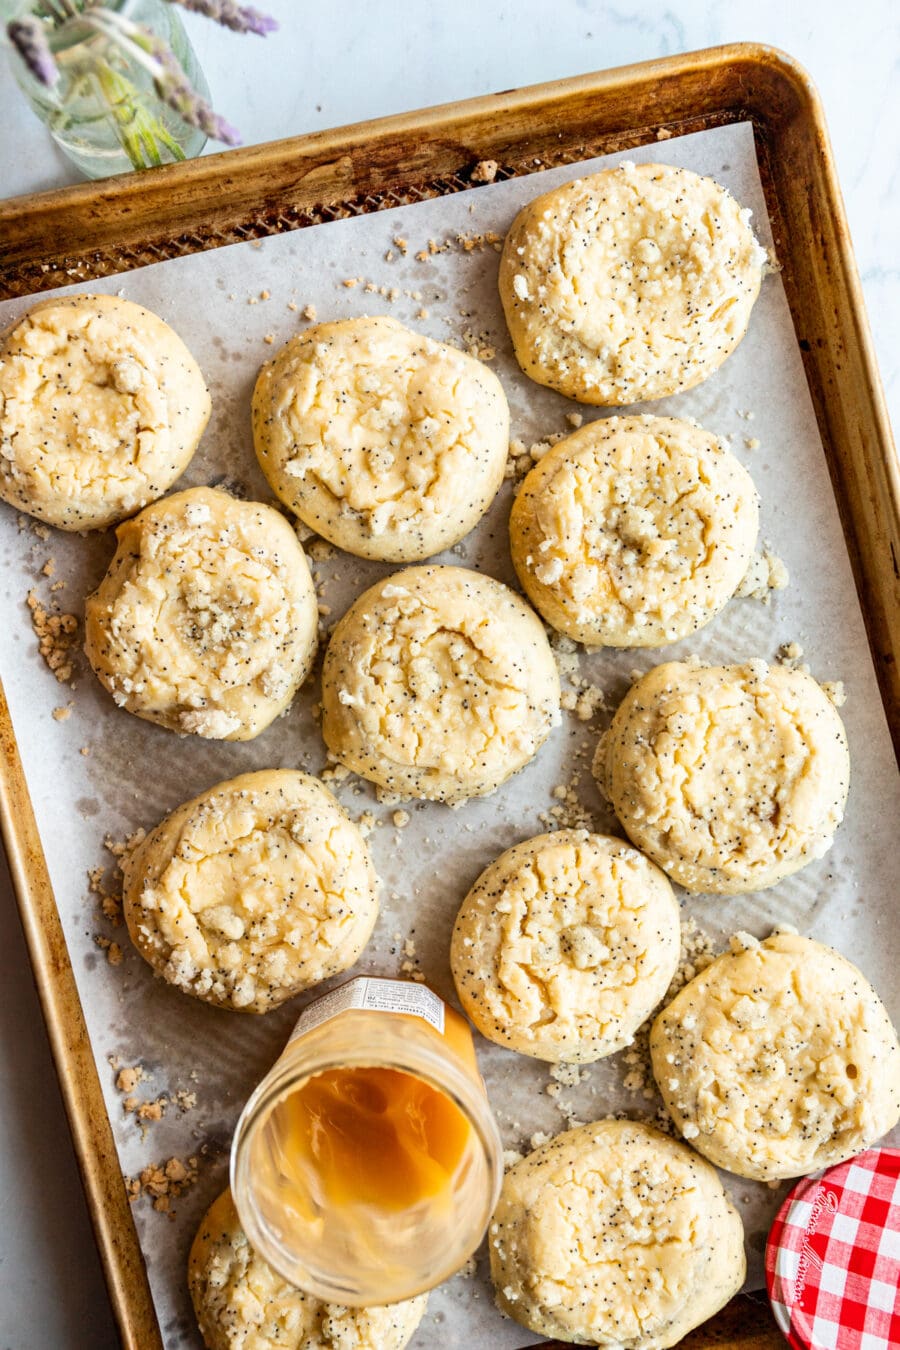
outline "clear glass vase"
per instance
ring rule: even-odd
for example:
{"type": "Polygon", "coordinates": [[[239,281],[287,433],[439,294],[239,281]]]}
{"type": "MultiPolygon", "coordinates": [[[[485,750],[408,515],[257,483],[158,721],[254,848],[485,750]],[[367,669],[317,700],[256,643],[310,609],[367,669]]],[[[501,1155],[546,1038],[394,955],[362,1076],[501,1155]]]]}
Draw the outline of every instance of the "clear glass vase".
{"type": "MultiPolygon", "coordinates": [[[[47,28],[47,37],[61,76],[53,88],[47,88],[34,78],[14,49],[10,49],[10,59],[17,83],[62,150],[87,178],[100,178],[138,168],[194,157],[201,152],[207,139],[205,133],[188,123],[157,97],[150,72],[105,35],[91,31],[75,18],[59,29],[47,28]]],[[[164,0],[107,0],[106,7],[153,31],[168,44],[198,95],[209,101],[209,87],[175,7],[164,0]]],[[[23,14],[46,14],[48,8],[38,0],[7,0],[0,7],[6,19],[23,14]]]]}

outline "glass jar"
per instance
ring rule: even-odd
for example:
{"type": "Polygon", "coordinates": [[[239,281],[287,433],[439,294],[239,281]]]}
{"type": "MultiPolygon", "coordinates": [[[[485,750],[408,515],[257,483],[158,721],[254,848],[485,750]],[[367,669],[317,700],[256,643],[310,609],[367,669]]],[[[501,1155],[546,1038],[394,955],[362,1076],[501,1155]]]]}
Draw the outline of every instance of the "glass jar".
{"type": "MultiPolygon", "coordinates": [[[[12,47],[9,54],[14,76],[29,102],[65,154],[88,178],[100,178],[134,169],[198,156],[206,142],[206,133],[189,124],[157,97],[150,72],[105,35],[93,31],[76,18],[57,29],[47,25],[46,36],[59,71],[59,80],[49,89],[34,77],[12,47]]],[[[167,42],[193,87],[208,102],[210,97],[208,84],[175,7],[164,0],[108,0],[106,7],[151,30],[167,42]]],[[[34,0],[18,0],[13,17],[41,10],[34,0]]]]}
{"type": "Polygon", "coordinates": [[[236,1128],[231,1157],[231,1184],[237,1210],[251,1244],[285,1279],[326,1301],[361,1306],[399,1301],[433,1287],[460,1268],[482,1240],[502,1182],[502,1146],[477,1066],[469,1023],[425,986],[401,980],[359,977],[318,999],[303,1013],[282,1055],[248,1101],[236,1128]]]}

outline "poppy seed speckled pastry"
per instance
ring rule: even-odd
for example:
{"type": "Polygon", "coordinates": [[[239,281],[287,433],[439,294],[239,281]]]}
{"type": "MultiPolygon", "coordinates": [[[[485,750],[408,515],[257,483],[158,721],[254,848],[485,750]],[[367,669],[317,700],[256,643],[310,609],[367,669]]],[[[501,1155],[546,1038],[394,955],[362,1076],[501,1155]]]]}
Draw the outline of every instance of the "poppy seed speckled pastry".
{"type": "Polygon", "coordinates": [[[827,852],[843,815],[849,784],[849,756],[844,726],[833,704],[813,678],[802,671],[755,660],[743,665],[721,667],[674,661],[654,668],[632,685],[595,755],[594,770],[630,840],[688,891],[735,894],[769,887],[827,852]]]}
{"type": "Polygon", "coordinates": [[[650,1042],[653,1072],[669,1113],[686,1139],[716,1165],[753,1180],[770,1181],[800,1176],[838,1163],[871,1146],[900,1120],[900,1046],[885,1007],[860,971],[835,950],[792,932],[778,931],[761,943],[743,933],[732,941],[732,951],[721,956],[685,986],[654,1021],[650,1042]]]}
{"type": "Polygon", "coordinates": [[[216,785],[168,815],[124,860],[123,906],[130,935],[140,953],[166,980],[190,994],[221,1007],[262,1013],[354,964],[373,930],[378,910],[377,882],[365,840],[328,790],[318,780],[300,771],[259,770],[216,785]]]}
{"type": "Polygon", "coordinates": [[[509,412],[502,386],[492,371],[468,354],[410,331],[391,318],[357,318],[318,325],[291,339],[262,367],[253,396],[254,443],[261,467],[278,498],[310,528],[345,550],[364,557],[399,562],[418,561],[448,548],[464,537],[488,509],[502,482],[509,446],[509,412]]]}
{"type": "Polygon", "coordinates": [[[322,680],[323,736],[333,756],[348,768],[394,793],[453,803],[489,793],[533,758],[559,718],[560,684],[556,665],[541,621],[517,594],[491,577],[460,567],[428,566],[399,571],[362,594],[336,626],[325,657],[322,680]]]}
{"type": "Polygon", "coordinates": [[[589,1062],[628,1046],[637,1030],[664,996],[678,965],[681,916],[671,886],[661,870],[622,840],[570,829],[527,839],[504,852],[479,877],[460,907],[452,937],[450,960],[456,988],[465,1011],[484,1036],[513,1050],[552,1062],[589,1062]]]}
{"type": "Polygon", "coordinates": [[[754,552],[758,528],[758,497],[750,476],[722,441],[693,423],[673,418],[639,416],[599,419],[557,443],[526,476],[514,503],[510,518],[511,553],[518,576],[532,603],[553,628],[588,646],[640,647],[666,644],[697,631],[720,611],[743,579],[754,552]]]}
{"type": "Polygon", "coordinates": [[[529,377],[583,403],[610,406],[661,398],[700,384],[723,363],[744,335],[760,287],[765,254],[754,238],[746,211],[714,180],[671,165],[627,163],[566,184],[535,199],[518,214],[506,236],[500,266],[500,294],[519,365],[529,377]]]}
{"type": "Polygon", "coordinates": [[[649,1126],[634,1121],[606,1119],[565,1131],[507,1171],[489,1232],[491,1271],[498,1308],[521,1324],[541,1335],[573,1343],[629,1350],[666,1350],[720,1309],[739,1290],[745,1274],[743,1226],[713,1167],[685,1146],[649,1126]]]}
{"type": "Polygon", "coordinates": [[[223,1192],[207,1211],[195,1236],[188,1262],[188,1283],[195,1313],[207,1350],[404,1350],[422,1319],[428,1302],[425,1294],[398,1303],[372,1308],[357,1308],[325,1303],[284,1280],[252,1249],[243,1230],[230,1190],[223,1192]]]}
{"type": "Polygon", "coordinates": [[[96,675],[121,708],[180,733],[227,740],[245,740],[256,736],[288,706],[311,666],[317,643],[317,602],[306,558],[293,529],[278,511],[259,503],[239,501],[217,489],[197,488],[175,494],[150,506],[117,529],[117,551],[99,587],[85,602],[85,650],[96,675]]]}
{"type": "Polygon", "coordinates": [[[125,518],[167,491],[190,462],[210,415],[211,401],[198,365],[178,335],[156,315],[131,302],[114,296],[77,294],[40,302],[7,331],[0,346],[0,496],[17,508],[64,530],[98,529],[125,518]]]}

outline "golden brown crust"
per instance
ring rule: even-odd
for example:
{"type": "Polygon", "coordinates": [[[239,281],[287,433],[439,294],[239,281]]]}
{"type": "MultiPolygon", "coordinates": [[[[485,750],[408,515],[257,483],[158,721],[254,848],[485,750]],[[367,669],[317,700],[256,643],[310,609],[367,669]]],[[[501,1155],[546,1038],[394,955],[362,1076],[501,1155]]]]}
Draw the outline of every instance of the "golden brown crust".
{"type": "Polygon", "coordinates": [[[666,644],[696,631],[716,615],[741,582],[753,554],[758,526],[758,499],[751,478],[724,443],[695,424],[674,418],[639,416],[596,420],[558,443],[526,476],[509,516],[511,548],[517,574],[532,603],[555,629],[589,646],[639,647],[666,644]]]}
{"type": "Polygon", "coordinates": [[[513,591],[491,577],[458,567],[430,566],[406,569],[373,586],[359,597],[334,630],[323,668],[323,736],[332,754],[350,769],[393,792],[451,803],[488,793],[531,760],[559,718],[559,675],[544,631],[536,615],[513,591]]]}
{"type": "Polygon", "coordinates": [[[228,1009],[264,1013],[311,986],[347,969],[359,956],[372,931],[378,912],[377,882],[366,842],[331,794],[317,779],[295,770],[261,770],[219,784],[178,808],[153,829],[124,862],[124,912],[130,935],[141,955],[170,983],[203,1000],[228,1009]]]}
{"type": "Polygon", "coordinates": [[[197,1319],[207,1350],[404,1350],[425,1313],[427,1294],[382,1308],[351,1308],[324,1303],[283,1280],[250,1246],[236,1211],[230,1190],[223,1192],[207,1211],[194,1239],[188,1261],[188,1283],[197,1319]]]}
{"type": "Polygon", "coordinates": [[[690,891],[734,894],[768,887],[826,853],[842,818],[849,784],[849,758],[845,731],[837,711],[820,686],[805,672],[756,660],[740,666],[712,666],[674,662],[655,667],[633,685],[617,711],[596,763],[604,788],[629,838],[674,880],[690,891]]]}
{"type": "Polygon", "coordinates": [[[280,513],[263,504],[238,501],[216,488],[196,488],[166,497],[117,529],[118,550],[98,588],[85,602],[85,649],[95,673],[120,707],[180,733],[227,740],[246,740],[257,735],[288,706],[312,664],[317,638],[317,602],[305,556],[293,530],[280,513]]]}
{"type": "Polygon", "coordinates": [[[183,472],[195,451],[210,414],[210,397],[198,366],[179,336],[155,314],[116,296],[78,294],[41,301],[7,331],[0,346],[0,496],[18,508],[66,531],[99,528],[123,519],[162,495],[183,472]]]}
{"type": "Polygon", "coordinates": [[[762,943],[745,937],[681,990],[653,1023],[650,1046],[654,1074],[669,1112],[686,1139],[716,1165],[748,1178],[767,1181],[803,1175],[838,1163],[869,1147],[900,1119],[900,1046],[885,1008],[859,970],[831,948],[792,933],[777,932],[762,943]]]}
{"type": "Polygon", "coordinates": [[[338,546],[363,557],[402,562],[419,561],[453,545],[469,532],[489,507],[502,481],[508,452],[509,412],[502,386],[492,371],[469,355],[408,330],[390,317],[353,319],[318,325],[289,341],[260,371],[253,397],[254,443],[261,467],[278,498],[309,527],[338,546]]]}
{"type": "Polygon", "coordinates": [[[583,403],[612,406],[660,398],[692,387],[711,375],[733,350],[745,332],[760,286],[764,254],[752,235],[747,212],[715,181],[674,166],[626,164],[574,181],[538,197],[519,213],[505,239],[500,269],[500,294],[519,365],[533,379],[583,403]]]}

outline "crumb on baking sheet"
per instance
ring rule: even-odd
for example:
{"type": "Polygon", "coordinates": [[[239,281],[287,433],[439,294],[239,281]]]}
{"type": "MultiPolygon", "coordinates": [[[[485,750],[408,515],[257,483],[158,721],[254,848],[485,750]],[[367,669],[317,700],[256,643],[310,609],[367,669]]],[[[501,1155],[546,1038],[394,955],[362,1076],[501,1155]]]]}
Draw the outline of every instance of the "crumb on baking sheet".
{"type": "MultiPolygon", "coordinates": [[[[640,1094],[650,1101],[656,1094],[649,1049],[650,1031],[655,1018],[686,984],[708,967],[717,956],[716,943],[710,934],[699,927],[694,918],[682,919],[679,959],[677,968],[664,997],[651,1016],[638,1030],[631,1045],[621,1053],[625,1073],[623,1084],[627,1091],[640,1094]]],[[[666,1118],[668,1113],[661,1107],[660,1118],[666,1118]]]]}
{"type": "MultiPolygon", "coordinates": [[[[146,830],[137,829],[123,841],[113,840],[108,834],[104,840],[104,846],[114,859],[114,863],[110,868],[100,865],[88,871],[88,890],[95,898],[102,917],[115,926],[122,923],[122,875],[121,864],[124,857],[146,837],[146,830]]],[[[94,939],[98,946],[107,952],[107,958],[111,964],[120,964],[122,957],[121,948],[118,949],[118,958],[111,955],[113,945],[105,934],[97,934],[94,939]]],[[[83,754],[87,747],[82,747],[83,754]]]]}
{"type": "Polygon", "coordinates": [[[789,573],[784,563],[772,550],[767,543],[761,552],[755,552],[751,560],[745,575],[735,592],[736,598],[749,598],[759,600],[766,604],[770,603],[770,591],[784,589],[789,583],[789,573]]]}
{"type": "Polygon", "coordinates": [[[458,233],[455,238],[455,242],[462,251],[468,253],[475,251],[483,251],[486,247],[498,252],[501,250],[504,236],[493,231],[482,232],[458,233]]]}
{"type": "Polygon", "coordinates": [[[123,951],[119,943],[103,934],[95,934],[93,939],[95,944],[106,953],[106,957],[109,964],[113,966],[117,966],[121,964],[123,959],[123,951]]]}
{"type": "Polygon", "coordinates": [[[577,789],[581,779],[581,771],[577,769],[568,782],[558,784],[552,789],[553,805],[545,811],[538,813],[538,821],[549,831],[560,829],[591,829],[593,822],[592,812],[580,799],[577,789]]]}
{"type": "Polygon", "coordinates": [[[200,1159],[197,1154],[183,1160],[173,1156],[164,1162],[147,1164],[137,1176],[125,1176],[124,1180],[129,1203],[135,1203],[140,1196],[148,1197],[155,1211],[175,1216],[171,1206],[172,1200],[177,1199],[195,1183],[199,1174],[200,1159]]]}
{"type": "Polygon", "coordinates": [[[145,1076],[143,1065],[139,1063],[132,1066],[123,1066],[119,1069],[115,1082],[117,1091],[127,1094],[131,1094],[139,1083],[144,1080],[145,1076]]]}
{"type": "Polygon", "coordinates": [[[825,681],[821,682],[821,688],[835,708],[840,708],[845,704],[847,696],[844,683],[841,679],[837,681],[825,681]]]}
{"type": "Polygon", "coordinates": [[[490,362],[496,358],[496,348],[490,339],[490,335],[487,331],[476,333],[468,328],[463,335],[464,348],[468,355],[484,362],[490,362]]]}
{"type": "Polygon", "coordinates": [[[78,618],[75,614],[59,612],[56,602],[52,602],[47,609],[33,588],[28,592],[26,603],[31,613],[31,625],[38,640],[39,654],[60,683],[66,683],[73,679],[75,671],[74,659],[78,643],[78,618]]]}
{"type": "Polygon", "coordinates": [[[74,709],[74,703],[71,701],[65,705],[55,707],[52,711],[52,717],[59,722],[65,721],[69,719],[74,709]]]}
{"type": "Polygon", "coordinates": [[[493,159],[485,159],[477,162],[470,173],[470,182],[478,184],[488,184],[494,182],[500,167],[498,162],[493,159]]]}
{"type": "Polygon", "coordinates": [[[545,438],[537,441],[528,446],[519,438],[511,438],[507,462],[505,468],[504,477],[518,482],[525,477],[531,468],[563,438],[566,433],[560,432],[551,434],[545,438]]]}

